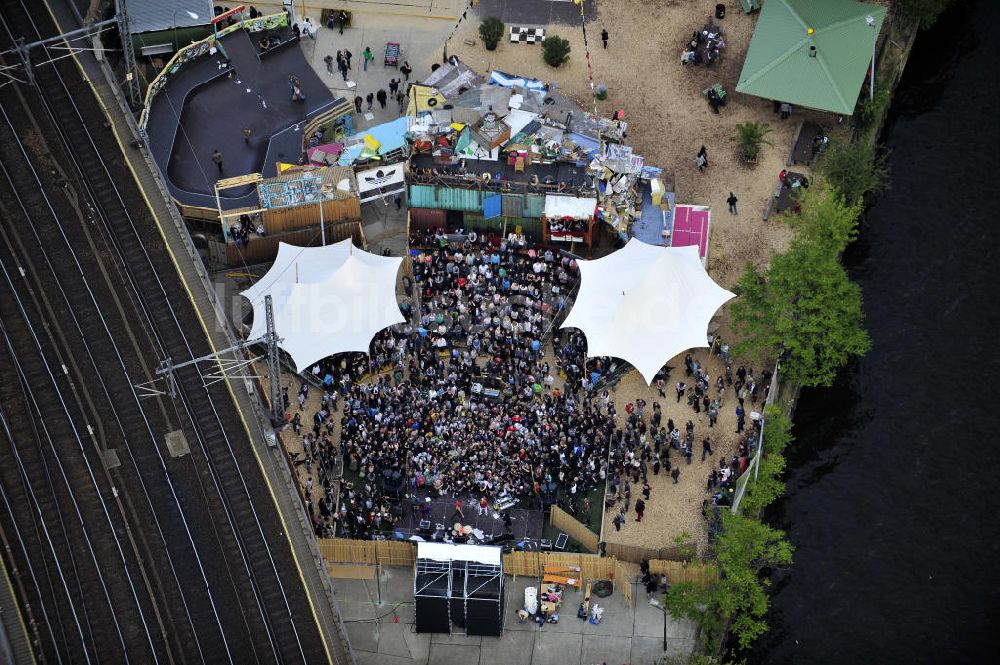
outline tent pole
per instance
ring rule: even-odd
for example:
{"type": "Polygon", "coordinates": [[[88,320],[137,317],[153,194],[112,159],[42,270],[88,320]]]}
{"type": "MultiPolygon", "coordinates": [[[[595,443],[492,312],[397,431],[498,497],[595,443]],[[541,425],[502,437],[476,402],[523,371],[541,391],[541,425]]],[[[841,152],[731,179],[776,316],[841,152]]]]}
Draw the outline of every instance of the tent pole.
{"type": "Polygon", "coordinates": [[[280,367],[278,351],[278,340],[275,328],[272,301],[272,297],[269,293],[265,298],[265,309],[267,329],[266,337],[267,341],[267,352],[268,374],[270,388],[272,425],[279,428],[285,424],[284,399],[280,383],[280,367]]]}
{"type": "Polygon", "coordinates": [[[321,197],[319,208],[319,213],[321,232],[321,241],[323,246],[327,245],[326,244],[325,226],[324,213],[324,202],[321,197]]]}

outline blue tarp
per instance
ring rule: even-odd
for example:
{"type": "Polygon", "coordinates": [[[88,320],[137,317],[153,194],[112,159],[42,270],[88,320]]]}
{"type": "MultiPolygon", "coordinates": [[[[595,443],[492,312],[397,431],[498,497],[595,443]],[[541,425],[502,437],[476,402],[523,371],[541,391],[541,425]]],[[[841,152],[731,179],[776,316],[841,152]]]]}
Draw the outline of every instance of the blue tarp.
{"type": "Polygon", "coordinates": [[[675,192],[664,192],[663,197],[669,204],[669,211],[662,211],[660,207],[652,203],[649,183],[643,183],[641,187],[642,197],[642,210],[640,219],[635,221],[631,228],[631,234],[638,239],[649,244],[663,246],[670,246],[670,238],[662,235],[662,230],[673,231],[673,226],[675,202],[675,192]]]}
{"type": "Polygon", "coordinates": [[[546,90],[547,86],[543,82],[538,80],[519,77],[495,70],[490,73],[488,81],[489,85],[497,85],[505,87],[512,88],[516,85],[531,90],[546,90]]]}
{"type": "Polygon", "coordinates": [[[408,130],[408,117],[404,116],[395,120],[368,128],[362,134],[368,134],[381,143],[377,153],[382,155],[405,146],[405,136],[408,130]]]}
{"type": "Polygon", "coordinates": [[[489,194],[484,197],[483,206],[483,215],[484,219],[491,219],[501,216],[502,198],[501,194],[489,194]]]}

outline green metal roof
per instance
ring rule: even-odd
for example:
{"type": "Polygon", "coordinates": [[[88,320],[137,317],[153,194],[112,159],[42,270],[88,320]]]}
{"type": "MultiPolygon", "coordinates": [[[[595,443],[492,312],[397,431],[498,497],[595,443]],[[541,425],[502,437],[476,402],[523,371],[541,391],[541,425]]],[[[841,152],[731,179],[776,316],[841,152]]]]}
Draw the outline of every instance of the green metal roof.
{"type": "Polygon", "coordinates": [[[873,44],[881,28],[886,11],[884,7],[845,0],[767,0],[763,5],[736,88],[738,92],[806,107],[851,115],[873,55],[873,44]],[[869,15],[875,20],[875,26],[870,28],[866,19],[869,15]],[[810,55],[812,45],[816,47],[815,58],[810,55]]]}

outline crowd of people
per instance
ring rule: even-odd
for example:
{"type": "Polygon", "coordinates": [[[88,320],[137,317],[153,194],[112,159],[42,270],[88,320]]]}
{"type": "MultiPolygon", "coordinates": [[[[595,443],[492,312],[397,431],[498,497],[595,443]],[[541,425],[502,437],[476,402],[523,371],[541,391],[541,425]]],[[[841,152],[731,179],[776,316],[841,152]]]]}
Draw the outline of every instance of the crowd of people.
{"type": "Polygon", "coordinates": [[[614,410],[585,398],[600,361],[588,367],[581,334],[564,330],[553,338],[554,358],[543,353],[555,317],[560,314],[579,277],[575,262],[550,251],[537,252],[470,235],[455,244],[439,233],[418,235],[411,242],[426,249],[414,259],[414,280],[409,290],[420,306],[403,307],[408,320],[376,336],[369,358],[357,353],[329,359],[311,369],[322,390],[321,409],[313,415],[311,434],[302,419],[310,384],[302,383],[297,411],[288,397],[293,429],[303,436],[303,453],[294,463],[306,466],[309,478],[318,477],[323,492],[315,505],[312,485],[306,495],[318,534],[330,534],[339,522],[342,534],[360,539],[391,527],[399,516],[400,495],[465,496],[490,504],[501,495],[535,504],[549,483],[559,485],[565,503],[575,510],[587,489],[603,484],[607,471],[606,450],[614,428],[614,410]],[[342,483],[339,512],[331,494],[331,468],[338,458],[362,480],[342,483]],[[335,424],[339,420],[340,444],[333,444],[335,424]],[[403,491],[397,491],[385,480],[398,481],[403,491]]]}
{"type": "MultiPolygon", "coordinates": [[[[744,413],[765,394],[770,377],[743,367],[731,368],[727,343],[714,339],[713,352],[725,362],[726,372],[714,378],[688,354],[683,375],[668,397],[668,367],[653,380],[660,399],[649,405],[641,398],[624,406],[622,427],[615,426],[618,412],[611,390],[601,384],[618,362],[607,358],[586,359],[585,337],[574,329],[560,330],[552,322],[565,308],[579,277],[575,262],[550,251],[536,251],[469,234],[415,233],[411,246],[424,248],[413,257],[413,280],[405,279],[404,322],[377,335],[368,354],[346,354],[327,359],[310,369],[321,392],[319,409],[306,421],[310,383],[300,384],[296,405],[285,392],[293,430],[302,437],[303,451],[293,462],[307,470],[307,504],[318,534],[364,538],[391,531],[405,510],[418,510],[417,497],[447,497],[490,506],[502,496],[518,500],[528,507],[540,507],[547,486],[558,485],[560,506],[582,518],[590,511],[586,493],[610,480],[606,510],[615,510],[614,527],[624,529],[631,509],[640,522],[652,492],[648,476],[664,473],[677,483],[683,466],[691,464],[700,437],[702,460],[714,455],[712,436],[722,405],[737,409],[738,429],[744,430],[744,413]],[[665,417],[663,408],[671,397],[695,413],[684,423],[665,417]],[[342,463],[356,481],[342,481],[340,497],[334,496],[334,468],[342,463]]],[[[706,486],[713,503],[724,503],[752,448],[757,428],[750,428],[739,445],[738,455],[713,467],[706,486]]]]}
{"type": "MultiPolygon", "coordinates": [[[[627,525],[630,510],[634,509],[636,522],[641,522],[651,494],[649,475],[657,476],[662,472],[670,476],[673,484],[679,483],[682,466],[691,465],[696,452],[697,440],[701,439],[701,462],[715,455],[712,430],[717,426],[720,409],[731,400],[726,395],[731,392],[736,422],[736,434],[741,434],[736,453],[729,460],[720,454],[718,468],[713,467],[706,481],[707,505],[727,505],[731,503],[736,481],[746,468],[760,432],[758,418],[748,430],[745,421],[747,411],[763,400],[769,388],[771,373],[765,370],[757,381],[752,369],[741,365],[734,372],[729,356],[729,346],[718,338],[710,342],[711,353],[718,355],[725,365],[725,372],[712,379],[701,364],[688,353],[685,357],[685,376],[675,384],[675,404],[682,404],[694,413],[683,425],[663,416],[663,405],[655,400],[648,411],[646,401],[640,398],[625,405],[625,425],[614,433],[610,454],[611,464],[610,488],[604,509],[617,511],[611,523],[618,532],[627,525]],[[700,416],[703,412],[707,420],[707,432],[700,416]],[[679,459],[670,459],[673,452],[679,459]]],[[[654,381],[659,397],[668,399],[664,377],[660,375],[654,381]]],[[[614,412],[614,403],[606,391],[600,398],[614,412]]]]}

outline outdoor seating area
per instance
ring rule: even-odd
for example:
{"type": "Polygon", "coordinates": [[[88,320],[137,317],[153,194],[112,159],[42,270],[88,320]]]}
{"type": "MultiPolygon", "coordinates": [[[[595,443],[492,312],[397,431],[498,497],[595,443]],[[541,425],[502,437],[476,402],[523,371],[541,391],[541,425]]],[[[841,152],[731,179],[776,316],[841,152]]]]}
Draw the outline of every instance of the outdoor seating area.
{"type": "Polygon", "coordinates": [[[693,31],[691,38],[682,49],[681,60],[682,65],[703,65],[710,66],[719,58],[726,45],[723,33],[720,27],[709,21],[700,31],[693,31]]]}

